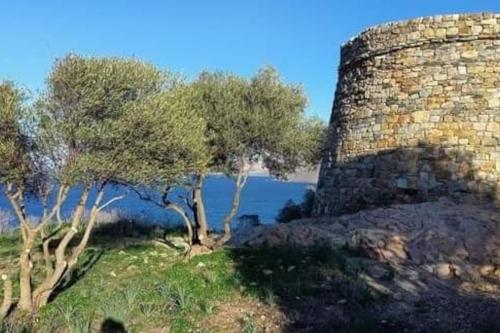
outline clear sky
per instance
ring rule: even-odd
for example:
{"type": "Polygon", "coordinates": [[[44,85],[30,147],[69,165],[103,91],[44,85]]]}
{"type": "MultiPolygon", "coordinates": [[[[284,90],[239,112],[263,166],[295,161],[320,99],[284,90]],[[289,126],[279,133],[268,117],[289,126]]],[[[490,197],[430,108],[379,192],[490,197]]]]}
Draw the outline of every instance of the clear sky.
{"type": "Polygon", "coordinates": [[[336,80],[340,45],[367,27],[384,22],[436,14],[489,11],[500,13],[500,0],[340,0],[194,0],[132,1],[120,0],[54,1],[0,0],[0,79],[15,80],[34,92],[42,88],[47,74],[55,58],[73,52],[88,55],[136,56],[154,63],[163,68],[180,71],[192,78],[203,69],[231,71],[246,76],[252,75],[263,65],[274,65],[288,81],[303,84],[310,99],[309,114],[328,119],[336,80]]]}

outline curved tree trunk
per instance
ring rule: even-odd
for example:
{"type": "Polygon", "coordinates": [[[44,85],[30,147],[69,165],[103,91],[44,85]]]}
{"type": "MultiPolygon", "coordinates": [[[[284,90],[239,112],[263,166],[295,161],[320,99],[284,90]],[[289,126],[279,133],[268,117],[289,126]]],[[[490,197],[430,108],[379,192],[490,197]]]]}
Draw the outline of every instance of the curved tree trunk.
{"type": "Polygon", "coordinates": [[[89,196],[90,188],[86,187],[82,193],[77,207],[73,215],[70,228],[67,230],[55,251],[55,266],[52,274],[48,277],[33,291],[32,298],[33,306],[35,309],[39,309],[47,303],[52,293],[60,282],[64,275],[68,269],[68,262],[66,258],[66,253],[67,247],[75,235],[78,231],[78,227],[82,220],[84,213],[86,204],[89,196]]]}
{"type": "Polygon", "coordinates": [[[204,175],[196,175],[196,183],[193,192],[193,198],[194,210],[195,218],[197,226],[197,238],[199,242],[203,245],[209,241],[208,234],[208,224],[202,193],[203,189],[203,185],[204,175]]]}
{"type": "Polygon", "coordinates": [[[4,319],[8,314],[11,308],[13,302],[12,301],[12,296],[13,292],[12,281],[8,275],[7,274],[3,274],[2,273],[1,278],[3,282],[3,301],[1,306],[0,307],[0,321],[4,319]]]}
{"type": "Polygon", "coordinates": [[[179,214],[180,214],[184,221],[188,232],[188,243],[190,247],[193,245],[193,240],[194,234],[192,224],[185,211],[179,206],[175,204],[171,203],[165,208],[169,208],[175,211],[179,214]]]}
{"type": "MultiPolygon", "coordinates": [[[[17,305],[20,310],[30,312],[38,308],[34,301],[33,295],[34,295],[32,284],[32,271],[33,267],[32,258],[32,253],[38,233],[43,233],[43,229],[50,221],[66,197],[67,189],[65,186],[61,186],[56,203],[50,214],[45,201],[44,206],[44,211],[38,227],[32,227],[28,222],[25,214],[23,193],[24,189],[20,188],[15,189],[13,184],[7,184],[6,195],[20,222],[23,244],[19,259],[19,281],[20,297],[17,305]]],[[[48,249],[44,248],[44,252],[48,249]]],[[[9,287],[7,281],[7,289],[9,287]]]]}
{"type": "Polygon", "coordinates": [[[19,259],[19,269],[20,296],[18,306],[23,311],[31,312],[33,308],[31,294],[32,296],[31,274],[33,265],[31,259],[31,254],[34,244],[36,236],[36,230],[32,229],[27,221],[24,207],[23,196],[23,189],[18,189],[16,193],[11,193],[11,185],[8,186],[7,196],[12,207],[16,213],[21,226],[23,244],[19,259]]]}
{"type": "Polygon", "coordinates": [[[224,232],[224,236],[217,241],[217,246],[222,246],[226,244],[230,240],[232,236],[231,225],[233,220],[238,212],[240,205],[241,197],[241,193],[245,185],[248,178],[249,171],[244,169],[239,171],[236,181],[236,189],[233,196],[231,208],[227,215],[223,218],[224,232]]]}
{"type": "Polygon", "coordinates": [[[32,297],[32,293],[31,276],[33,265],[31,259],[31,254],[36,234],[30,230],[27,233],[27,238],[23,243],[23,247],[22,252],[20,256],[19,264],[20,272],[19,270],[20,296],[18,306],[21,310],[30,312],[33,310],[32,297]]]}

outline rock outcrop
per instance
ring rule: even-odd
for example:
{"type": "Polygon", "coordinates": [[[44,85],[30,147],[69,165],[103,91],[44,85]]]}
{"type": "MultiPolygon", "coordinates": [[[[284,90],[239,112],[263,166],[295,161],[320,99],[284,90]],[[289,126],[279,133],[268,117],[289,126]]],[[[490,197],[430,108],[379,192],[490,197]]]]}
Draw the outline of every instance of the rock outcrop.
{"type": "Polygon", "coordinates": [[[451,279],[456,278],[464,282],[470,282],[486,277],[500,282],[500,208],[490,205],[477,205],[457,204],[447,199],[443,198],[437,201],[415,204],[396,205],[389,207],[363,211],[350,215],[297,220],[287,224],[256,227],[243,238],[238,239],[238,245],[255,247],[285,245],[309,246],[320,243],[326,243],[356,251],[366,257],[388,264],[397,271],[408,268],[424,276],[431,275],[441,279],[451,279]]]}

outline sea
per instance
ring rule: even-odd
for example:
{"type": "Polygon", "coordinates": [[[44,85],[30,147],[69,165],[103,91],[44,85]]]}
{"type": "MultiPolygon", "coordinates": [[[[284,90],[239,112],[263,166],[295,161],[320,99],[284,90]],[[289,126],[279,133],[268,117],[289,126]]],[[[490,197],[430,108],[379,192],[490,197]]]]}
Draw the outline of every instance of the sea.
{"type": "MultiPolygon", "coordinates": [[[[302,202],[305,192],[310,188],[314,188],[314,184],[299,182],[292,182],[280,181],[268,176],[250,176],[241,196],[241,205],[236,219],[244,215],[257,215],[261,224],[273,224],[280,209],[290,200],[296,203],[302,202]]],[[[123,199],[114,202],[104,210],[109,214],[123,216],[133,220],[137,220],[145,223],[174,225],[181,222],[179,216],[173,213],[141,199],[132,191],[122,186],[110,186],[106,191],[106,196],[104,202],[114,197],[124,195],[123,199]]],[[[212,230],[221,230],[221,221],[230,208],[231,202],[235,189],[234,181],[224,175],[210,175],[205,180],[203,188],[203,196],[209,225],[212,230]]],[[[78,187],[71,190],[65,203],[62,208],[63,217],[69,217],[78,201],[81,191],[78,187]]],[[[39,216],[42,210],[42,204],[36,198],[27,198],[26,203],[27,216],[39,216]]],[[[9,211],[10,207],[6,197],[0,194],[0,211],[9,211]]],[[[170,199],[182,202],[183,190],[175,190],[170,199]]],[[[17,223],[13,217],[8,224],[15,227],[17,223]]]]}

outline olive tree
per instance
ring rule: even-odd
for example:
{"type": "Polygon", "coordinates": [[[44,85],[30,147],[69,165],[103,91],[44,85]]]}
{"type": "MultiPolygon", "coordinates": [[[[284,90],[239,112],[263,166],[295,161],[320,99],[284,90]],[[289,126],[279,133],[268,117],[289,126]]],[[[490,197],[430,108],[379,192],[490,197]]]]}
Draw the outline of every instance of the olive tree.
{"type": "MultiPolygon", "coordinates": [[[[192,88],[188,85],[181,81],[176,83],[175,87],[141,103],[134,105],[134,114],[151,115],[147,117],[152,123],[145,123],[143,119],[136,119],[130,122],[131,126],[122,127],[124,131],[143,131],[142,136],[148,139],[140,141],[141,159],[140,166],[134,166],[135,173],[120,183],[128,186],[143,200],[151,202],[160,207],[178,213],[181,217],[188,231],[188,240],[190,247],[197,238],[196,224],[186,210],[186,205],[193,207],[188,197],[181,204],[170,198],[172,190],[183,187],[190,182],[194,174],[205,171],[208,160],[205,136],[206,129],[205,121],[196,110],[191,107],[192,88]]],[[[132,160],[129,165],[138,162],[132,160]]]]}
{"type": "MultiPolygon", "coordinates": [[[[273,176],[284,178],[299,167],[318,163],[326,125],[321,121],[307,118],[304,113],[308,101],[301,86],[285,84],[274,68],[264,68],[249,80],[231,74],[203,72],[193,84],[194,90],[193,108],[199,110],[207,124],[206,133],[208,149],[211,159],[207,170],[224,172],[235,181],[236,188],[233,195],[231,207],[223,219],[224,234],[215,245],[224,245],[231,237],[231,224],[239,209],[242,190],[246,184],[252,164],[262,161],[273,176]]],[[[198,182],[195,187],[195,192],[200,192],[196,198],[195,213],[202,224],[207,225],[201,198],[201,184],[204,174],[200,172],[197,176],[198,182]]]]}
{"type": "MultiPolygon", "coordinates": [[[[28,143],[26,137],[22,134],[20,121],[23,113],[23,92],[10,82],[2,82],[0,85],[0,157],[1,161],[0,166],[0,180],[2,185],[23,182],[25,175],[29,174],[30,165],[27,156],[28,143]]],[[[0,320],[6,316],[12,305],[12,281],[9,272],[1,271],[1,278],[3,282],[3,301],[0,310],[0,320]]]]}
{"type": "Polygon", "coordinates": [[[163,172],[156,180],[160,182],[173,182],[194,165],[199,169],[195,150],[187,138],[192,134],[183,127],[176,127],[176,120],[188,118],[182,108],[170,108],[165,105],[171,101],[167,96],[176,84],[164,73],[149,64],[134,60],[115,58],[89,58],[70,55],[56,62],[47,82],[46,92],[28,114],[23,110],[21,94],[11,85],[6,85],[0,99],[0,138],[1,182],[19,222],[23,244],[19,259],[20,294],[18,308],[27,311],[36,311],[45,304],[66,275],[76,264],[87,245],[99,212],[121,197],[104,200],[107,185],[117,182],[135,184],[150,178],[159,167],[163,172]],[[67,224],[48,234],[47,227],[57,217],[69,191],[73,186],[80,190],[79,199],[67,224]],[[24,197],[30,193],[41,196],[44,206],[43,212],[35,223],[27,219],[24,206],[24,197]],[[41,246],[45,275],[35,286],[33,276],[33,266],[41,264],[33,253],[41,246]],[[48,241],[57,242],[55,250],[50,252],[48,241]],[[159,156],[155,161],[144,158],[145,154],[159,156]],[[156,144],[160,135],[166,144],[161,147],[156,144]],[[84,210],[91,206],[88,218],[84,219],[84,210]]]}

